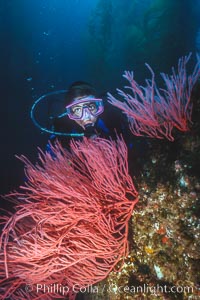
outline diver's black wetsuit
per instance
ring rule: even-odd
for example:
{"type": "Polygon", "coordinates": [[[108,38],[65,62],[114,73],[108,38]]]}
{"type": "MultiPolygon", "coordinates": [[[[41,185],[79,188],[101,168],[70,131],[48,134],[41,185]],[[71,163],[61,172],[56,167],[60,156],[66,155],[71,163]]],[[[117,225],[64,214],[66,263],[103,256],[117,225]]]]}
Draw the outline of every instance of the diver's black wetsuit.
{"type": "MultiPolygon", "coordinates": [[[[107,103],[104,106],[104,111],[98,118],[94,126],[89,126],[84,130],[74,121],[69,119],[67,116],[59,119],[59,118],[54,120],[53,129],[58,132],[77,134],[84,134],[84,136],[89,137],[97,136],[108,139],[110,138],[115,139],[117,134],[122,134],[127,143],[130,137],[130,133],[126,119],[124,115],[116,108],[107,103]]],[[[63,147],[69,148],[70,141],[72,138],[76,140],[82,139],[82,137],[62,136],[51,135],[50,139],[52,142],[55,138],[60,141],[63,147]]]]}

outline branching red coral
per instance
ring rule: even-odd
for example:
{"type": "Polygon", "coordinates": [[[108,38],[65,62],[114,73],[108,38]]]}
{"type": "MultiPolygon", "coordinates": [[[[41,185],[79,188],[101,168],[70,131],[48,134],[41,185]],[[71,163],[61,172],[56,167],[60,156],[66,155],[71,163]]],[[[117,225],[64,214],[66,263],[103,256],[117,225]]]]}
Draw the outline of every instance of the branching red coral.
{"type": "Polygon", "coordinates": [[[33,290],[30,294],[23,289],[23,285],[31,284],[33,286],[40,284],[51,285],[56,283],[69,287],[68,297],[73,300],[75,296],[72,286],[82,287],[96,283],[106,277],[123,256],[127,255],[128,248],[127,242],[128,222],[137,199],[137,192],[128,173],[127,156],[127,149],[122,139],[118,138],[116,142],[98,138],[94,140],[85,139],[81,142],[71,142],[71,153],[62,148],[59,143],[52,147],[55,157],[39,150],[39,163],[34,165],[24,156],[19,157],[25,164],[25,170],[27,182],[21,187],[21,191],[8,195],[18,201],[15,214],[7,218],[1,237],[1,247],[3,251],[1,261],[5,264],[0,267],[1,283],[1,299],[5,299],[9,294],[9,299],[48,299],[57,298],[61,299],[62,294],[45,292],[33,290]]]}
{"type": "Polygon", "coordinates": [[[172,68],[172,75],[168,76],[167,74],[161,73],[163,79],[166,87],[166,89],[158,88],[155,82],[155,76],[153,71],[147,63],[146,65],[150,71],[152,76],[152,80],[146,80],[146,86],[141,86],[135,81],[133,72],[129,72],[125,71],[123,77],[129,81],[130,85],[124,87],[132,90],[133,96],[121,90],[117,89],[119,95],[123,97],[123,102],[117,99],[109,93],[108,94],[109,102],[120,109],[127,115],[131,132],[137,136],[147,136],[157,138],[166,138],[173,141],[172,130],[175,127],[182,131],[188,131],[188,122],[191,122],[192,105],[191,100],[191,94],[193,86],[197,81],[200,75],[200,60],[197,56],[197,62],[191,75],[187,76],[186,66],[191,56],[191,54],[187,56],[180,58],[178,64],[178,71],[177,75],[174,68],[172,68]]]}

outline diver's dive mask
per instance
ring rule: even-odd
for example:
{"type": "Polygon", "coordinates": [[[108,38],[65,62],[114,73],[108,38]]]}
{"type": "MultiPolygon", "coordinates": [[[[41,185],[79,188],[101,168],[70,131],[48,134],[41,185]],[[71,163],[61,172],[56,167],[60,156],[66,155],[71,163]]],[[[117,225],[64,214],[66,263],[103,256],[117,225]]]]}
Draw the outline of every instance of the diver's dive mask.
{"type": "Polygon", "coordinates": [[[66,106],[66,112],[69,118],[75,120],[80,120],[86,113],[90,114],[95,117],[101,114],[104,110],[103,100],[101,99],[94,98],[94,96],[87,96],[79,99],[75,99],[71,104],[66,106]]]}

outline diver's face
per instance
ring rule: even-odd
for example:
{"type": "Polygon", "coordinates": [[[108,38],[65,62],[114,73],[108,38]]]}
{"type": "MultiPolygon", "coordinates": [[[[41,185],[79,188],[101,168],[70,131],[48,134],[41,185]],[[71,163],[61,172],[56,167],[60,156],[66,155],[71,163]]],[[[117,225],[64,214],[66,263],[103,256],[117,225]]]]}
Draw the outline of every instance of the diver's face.
{"type": "Polygon", "coordinates": [[[96,107],[94,103],[90,102],[85,102],[83,103],[75,104],[71,109],[75,115],[79,116],[81,118],[79,119],[74,119],[75,122],[79,125],[85,130],[87,126],[92,125],[90,126],[94,126],[97,120],[97,116],[96,116],[92,113],[95,113],[96,109],[96,107]]]}
{"type": "Polygon", "coordinates": [[[87,126],[94,126],[97,120],[98,116],[99,115],[103,112],[104,108],[102,99],[98,99],[91,95],[79,98],[74,99],[74,100],[70,105],[66,106],[67,114],[69,118],[73,120],[80,126],[85,130],[87,126]]]}

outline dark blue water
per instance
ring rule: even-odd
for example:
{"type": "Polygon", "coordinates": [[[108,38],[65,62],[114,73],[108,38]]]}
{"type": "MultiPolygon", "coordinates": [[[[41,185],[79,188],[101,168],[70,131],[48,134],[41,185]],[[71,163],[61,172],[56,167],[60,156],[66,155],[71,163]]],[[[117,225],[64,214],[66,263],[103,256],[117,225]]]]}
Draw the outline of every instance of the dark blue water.
{"type": "Polygon", "coordinates": [[[88,81],[95,85],[100,92],[112,91],[116,88],[121,88],[125,83],[122,78],[123,70],[134,70],[137,78],[142,81],[149,75],[144,66],[145,61],[149,63],[158,75],[160,71],[169,72],[171,66],[175,64],[180,56],[196,51],[199,46],[199,33],[200,23],[199,0],[170,1],[155,1],[151,0],[141,1],[115,0],[37,0],[33,1],[21,0],[8,0],[0,2],[0,44],[1,58],[0,62],[1,92],[1,194],[17,187],[23,180],[23,166],[13,155],[18,154],[24,154],[35,161],[38,146],[43,148],[49,136],[41,134],[33,125],[29,115],[31,106],[36,99],[44,93],[65,88],[74,81],[79,80],[88,81]]]}

